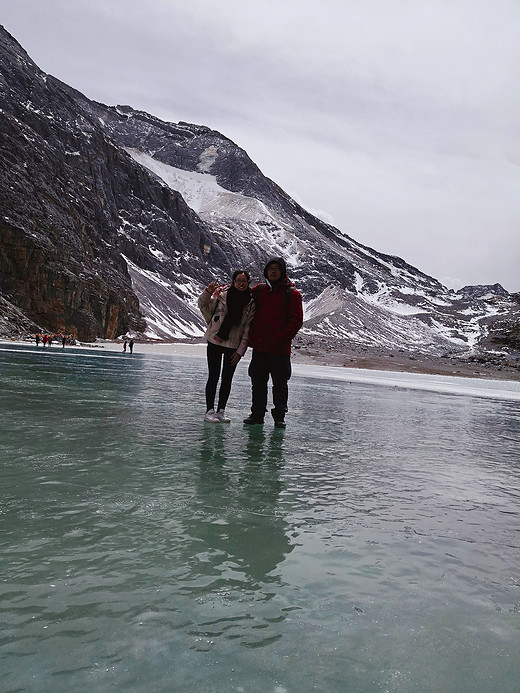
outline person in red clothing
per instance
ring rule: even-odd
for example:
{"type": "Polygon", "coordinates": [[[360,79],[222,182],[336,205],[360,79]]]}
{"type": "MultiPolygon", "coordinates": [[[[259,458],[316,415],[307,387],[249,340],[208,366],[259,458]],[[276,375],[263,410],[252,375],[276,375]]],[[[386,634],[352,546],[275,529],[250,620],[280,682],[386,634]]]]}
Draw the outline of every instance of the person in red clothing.
{"type": "Polygon", "coordinates": [[[249,336],[249,345],[253,350],[251,361],[248,371],[252,385],[252,401],[251,414],[244,420],[244,424],[263,424],[267,405],[269,376],[272,382],[273,407],[271,411],[276,427],[285,428],[285,415],[288,410],[288,381],[291,375],[291,342],[303,324],[302,296],[287,277],[286,262],[281,258],[273,258],[267,264],[264,270],[264,275],[267,281],[253,288],[256,310],[249,336]]]}

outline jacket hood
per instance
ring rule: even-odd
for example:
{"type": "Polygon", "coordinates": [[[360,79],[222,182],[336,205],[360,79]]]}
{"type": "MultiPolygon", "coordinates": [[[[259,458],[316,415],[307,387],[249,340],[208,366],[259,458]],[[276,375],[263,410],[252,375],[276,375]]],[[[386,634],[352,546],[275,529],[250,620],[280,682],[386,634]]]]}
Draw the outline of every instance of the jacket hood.
{"type": "Polygon", "coordinates": [[[274,257],[269,260],[266,264],[263,274],[267,280],[267,267],[272,263],[276,263],[280,266],[282,275],[281,278],[282,281],[287,278],[287,270],[286,263],[284,259],[280,257],[274,257]]]}

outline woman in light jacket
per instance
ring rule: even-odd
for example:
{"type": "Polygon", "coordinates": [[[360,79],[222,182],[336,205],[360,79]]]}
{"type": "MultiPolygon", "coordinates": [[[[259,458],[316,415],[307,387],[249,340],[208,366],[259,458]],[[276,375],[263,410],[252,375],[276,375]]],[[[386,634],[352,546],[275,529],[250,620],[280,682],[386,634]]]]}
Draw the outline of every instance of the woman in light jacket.
{"type": "Polygon", "coordinates": [[[225,409],[231,388],[232,379],[237,365],[246,351],[250,326],[254,316],[255,304],[249,284],[250,278],[246,271],[238,270],[233,273],[231,286],[217,288],[217,281],[210,283],[204,290],[198,300],[198,305],[208,325],[205,335],[207,346],[208,378],[205,391],[206,399],[206,412],[204,419],[212,423],[229,422],[225,409]],[[218,398],[217,411],[214,407],[216,391],[222,369],[222,375],[218,398]]]}

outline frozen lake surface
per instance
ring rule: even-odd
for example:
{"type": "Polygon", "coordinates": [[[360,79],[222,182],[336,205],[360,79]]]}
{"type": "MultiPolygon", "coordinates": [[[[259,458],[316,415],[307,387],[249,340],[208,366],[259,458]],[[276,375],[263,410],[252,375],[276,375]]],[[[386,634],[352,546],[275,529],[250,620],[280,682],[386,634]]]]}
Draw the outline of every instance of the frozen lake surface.
{"type": "Polygon", "coordinates": [[[198,357],[26,347],[0,345],[1,633],[2,691],[78,691],[294,693],[323,692],[519,693],[520,672],[520,383],[296,366],[291,384],[288,430],[241,425],[249,409],[250,393],[245,364],[240,363],[228,408],[231,425],[203,424],[205,363],[198,357]]]}

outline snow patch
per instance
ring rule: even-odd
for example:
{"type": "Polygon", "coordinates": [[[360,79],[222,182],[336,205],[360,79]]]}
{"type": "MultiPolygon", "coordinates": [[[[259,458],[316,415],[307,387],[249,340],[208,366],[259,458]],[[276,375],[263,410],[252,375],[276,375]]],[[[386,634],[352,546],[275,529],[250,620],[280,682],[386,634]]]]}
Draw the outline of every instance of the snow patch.
{"type": "Polygon", "coordinates": [[[232,195],[218,184],[215,176],[205,173],[192,172],[179,169],[158,161],[149,155],[134,149],[125,148],[133,159],[159,177],[170,188],[181,193],[188,205],[199,214],[206,206],[211,206],[223,195],[232,195]]]}

